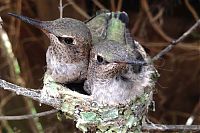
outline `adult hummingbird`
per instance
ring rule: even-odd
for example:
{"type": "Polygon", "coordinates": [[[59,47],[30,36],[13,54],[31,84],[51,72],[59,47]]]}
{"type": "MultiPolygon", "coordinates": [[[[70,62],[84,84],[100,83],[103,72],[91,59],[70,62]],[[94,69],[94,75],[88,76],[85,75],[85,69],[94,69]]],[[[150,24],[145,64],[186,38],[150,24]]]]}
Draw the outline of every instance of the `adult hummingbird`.
{"type": "Polygon", "coordinates": [[[109,20],[105,39],[101,41],[94,45],[90,53],[90,63],[89,63],[87,80],[85,83],[85,90],[91,92],[91,95],[97,103],[101,104],[116,105],[121,104],[125,104],[136,98],[144,93],[146,87],[151,87],[153,84],[152,79],[152,75],[156,72],[148,56],[140,44],[135,41],[133,41],[128,32],[128,30],[125,25],[128,25],[121,20],[128,20],[127,15],[123,13],[119,13],[116,15],[112,15],[112,18],[109,20]]]}
{"type": "Polygon", "coordinates": [[[50,45],[49,46],[46,54],[47,70],[45,74],[51,76],[51,77],[55,82],[68,84],[66,83],[79,82],[85,80],[87,72],[88,64],[89,52],[91,47],[92,41],[92,37],[89,28],[82,22],[81,21],[70,18],[61,18],[51,21],[41,21],[30,18],[23,16],[10,13],[8,14],[12,16],[13,16],[25,22],[35,26],[43,31],[48,37],[50,41],[50,45]]]}

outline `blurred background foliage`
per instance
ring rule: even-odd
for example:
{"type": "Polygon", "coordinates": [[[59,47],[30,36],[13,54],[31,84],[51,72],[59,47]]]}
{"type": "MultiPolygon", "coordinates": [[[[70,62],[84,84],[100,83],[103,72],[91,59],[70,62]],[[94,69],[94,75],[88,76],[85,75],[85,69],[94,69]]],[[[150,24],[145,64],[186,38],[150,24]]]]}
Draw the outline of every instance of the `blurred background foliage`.
{"type": "MultiPolygon", "coordinates": [[[[17,84],[22,86],[41,89],[42,85],[42,81],[45,70],[45,53],[49,43],[48,39],[41,31],[30,25],[24,23],[7,15],[8,11],[41,20],[53,20],[59,18],[59,9],[58,11],[59,0],[0,0],[0,15],[3,20],[3,28],[0,32],[0,78],[17,84]]],[[[170,41],[180,36],[199,19],[200,11],[200,0],[136,0],[63,0],[63,3],[70,3],[64,9],[64,17],[69,17],[85,21],[95,14],[95,12],[101,9],[107,9],[113,11],[123,11],[127,12],[130,18],[129,28],[133,37],[148,49],[149,54],[152,56],[159,52],[163,47],[167,46],[170,41]]],[[[193,124],[200,124],[200,27],[183,42],[174,48],[171,52],[155,63],[155,65],[161,76],[158,81],[155,90],[155,111],[149,111],[148,117],[153,123],[172,124],[185,124],[187,120],[190,116],[194,116],[194,120],[193,124]]],[[[34,132],[32,133],[45,132],[51,133],[58,132],[79,132],[74,129],[74,123],[69,120],[63,120],[61,123],[54,114],[43,117],[34,119],[15,121],[0,121],[0,133],[15,132],[34,132]]],[[[52,109],[45,105],[39,106],[39,103],[0,89],[0,115],[19,115],[40,112],[52,109]]]]}

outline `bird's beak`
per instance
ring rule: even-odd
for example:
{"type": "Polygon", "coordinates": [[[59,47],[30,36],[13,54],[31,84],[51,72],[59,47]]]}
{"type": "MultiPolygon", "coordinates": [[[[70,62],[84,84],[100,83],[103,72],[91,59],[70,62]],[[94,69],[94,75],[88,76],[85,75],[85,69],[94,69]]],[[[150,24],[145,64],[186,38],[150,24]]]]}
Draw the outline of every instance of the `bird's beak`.
{"type": "Polygon", "coordinates": [[[115,63],[119,63],[128,64],[141,65],[147,65],[147,62],[143,61],[136,60],[134,61],[115,61],[115,63]]]}
{"type": "Polygon", "coordinates": [[[38,28],[45,32],[45,33],[48,32],[49,32],[48,25],[45,21],[41,21],[24,16],[20,15],[19,15],[12,13],[8,13],[8,15],[15,17],[29,24],[33,25],[38,28]]]}

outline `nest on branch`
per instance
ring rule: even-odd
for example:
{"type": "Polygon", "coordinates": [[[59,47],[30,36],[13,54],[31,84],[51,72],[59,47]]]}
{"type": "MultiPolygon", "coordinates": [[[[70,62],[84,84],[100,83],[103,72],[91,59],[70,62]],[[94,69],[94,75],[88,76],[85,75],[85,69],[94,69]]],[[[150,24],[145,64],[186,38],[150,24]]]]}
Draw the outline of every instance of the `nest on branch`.
{"type": "Polygon", "coordinates": [[[55,83],[49,75],[45,75],[44,80],[44,85],[41,94],[42,99],[44,99],[48,101],[52,99],[52,98],[56,100],[57,105],[56,106],[57,109],[62,111],[67,118],[74,119],[77,128],[84,132],[92,131],[99,132],[124,132],[122,133],[141,131],[142,123],[148,110],[149,105],[153,102],[152,100],[153,90],[152,88],[154,84],[150,87],[146,88],[144,94],[134,99],[126,105],[119,105],[115,106],[101,105],[94,101],[91,96],[86,95],[73,91],[66,87],[60,84],[55,83]]]}

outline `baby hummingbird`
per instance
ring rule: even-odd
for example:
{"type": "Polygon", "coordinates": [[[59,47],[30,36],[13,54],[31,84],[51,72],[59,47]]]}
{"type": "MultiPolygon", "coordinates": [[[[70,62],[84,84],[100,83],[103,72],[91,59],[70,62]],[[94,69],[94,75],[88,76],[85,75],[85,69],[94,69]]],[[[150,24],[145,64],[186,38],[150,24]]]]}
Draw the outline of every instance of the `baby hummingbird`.
{"type": "Polygon", "coordinates": [[[47,70],[45,74],[51,76],[55,82],[61,83],[65,83],[65,84],[73,82],[79,82],[85,80],[86,78],[88,63],[89,53],[91,46],[92,41],[92,37],[89,28],[82,22],[81,21],[70,18],[61,18],[51,21],[41,21],[30,18],[23,16],[10,13],[8,14],[12,16],[13,16],[25,22],[35,26],[43,31],[48,37],[50,41],[50,45],[49,46],[46,54],[47,70]]]}
{"type": "Polygon", "coordinates": [[[128,20],[127,15],[123,11],[122,13],[118,12],[119,13],[115,13],[109,21],[108,26],[106,32],[106,36],[105,40],[103,40],[94,45],[90,53],[90,63],[89,63],[87,80],[85,83],[85,90],[91,92],[91,95],[97,103],[101,104],[116,105],[122,104],[126,104],[137,97],[137,96],[141,96],[144,92],[146,87],[152,87],[152,74],[155,73],[155,70],[142,46],[132,40],[130,42],[131,37],[129,36],[125,21],[123,20],[128,20]]]}

